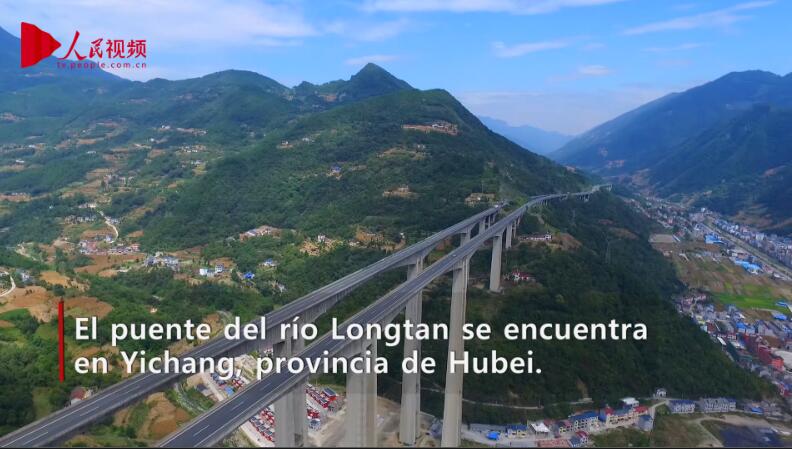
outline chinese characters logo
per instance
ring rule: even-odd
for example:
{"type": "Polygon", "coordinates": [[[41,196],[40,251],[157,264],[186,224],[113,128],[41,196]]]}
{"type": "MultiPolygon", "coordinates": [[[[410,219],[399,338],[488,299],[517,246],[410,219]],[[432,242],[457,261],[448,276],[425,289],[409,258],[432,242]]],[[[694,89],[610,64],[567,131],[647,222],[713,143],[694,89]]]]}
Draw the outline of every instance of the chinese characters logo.
{"type": "MultiPolygon", "coordinates": [[[[88,59],[101,61],[96,63],[89,61],[92,68],[96,67],[101,68],[145,68],[145,63],[137,62],[133,63],[125,62],[118,60],[145,59],[147,55],[147,41],[143,39],[129,39],[131,40],[98,38],[91,41],[87,53],[79,51],[77,47],[81,32],[75,31],[74,36],[68,49],[64,56],[57,58],[62,61],[71,57],[76,58],[77,62],[88,59]],[[113,61],[106,63],[105,60],[113,61]]],[[[62,44],[47,33],[31,23],[21,22],[21,68],[32,66],[51,55],[58,49],[62,44]]],[[[88,64],[79,64],[74,62],[67,66],[80,68],[84,65],[88,68],[88,64]]],[[[59,61],[58,68],[62,65],[59,61]]],[[[64,68],[68,64],[63,64],[64,68]]]]}

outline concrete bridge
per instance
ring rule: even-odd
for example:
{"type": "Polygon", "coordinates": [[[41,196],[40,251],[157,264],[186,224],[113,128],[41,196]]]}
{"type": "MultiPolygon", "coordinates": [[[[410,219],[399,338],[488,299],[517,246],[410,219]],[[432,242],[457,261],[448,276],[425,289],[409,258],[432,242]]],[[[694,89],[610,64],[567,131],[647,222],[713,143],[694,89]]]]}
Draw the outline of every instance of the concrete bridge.
{"type": "MultiPolygon", "coordinates": [[[[503,219],[495,221],[503,206],[497,205],[445,229],[419,242],[314,291],[266,315],[267,340],[229,340],[220,336],[185,353],[182,358],[233,356],[272,346],[276,356],[320,356],[326,348],[332,356],[338,354],[349,356],[365,353],[367,349],[376,354],[376,342],[327,341],[326,336],[307,347],[299,338],[279,340],[280,326],[298,316],[304,322],[312,322],[361,285],[380,274],[401,267],[407,267],[408,280],[343,324],[388,322],[404,311],[411,323],[421,322],[421,291],[428,283],[448,272],[453,272],[452,317],[449,350],[462,348],[461,334],[470,256],[491,239],[493,250],[490,290],[499,291],[502,248],[511,246],[519,221],[527,208],[577,196],[587,201],[589,195],[607,186],[597,186],[585,192],[536,196],[503,219]],[[461,246],[424,270],[424,259],[439,243],[459,234],[461,246]]],[[[273,375],[253,383],[230,399],[219,404],[161,443],[165,446],[206,446],[215,444],[265,405],[275,404],[278,446],[301,445],[305,435],[304,392],[307,375],[273,375]]],[[[176,373],[147,373],[134,376],[105,389],[85,400],[67,407],[0,438],[0,447],[27,447],[50,446],[66,440],[91,424],[157,391],[167,389],[183,376],[176,373]]],[[[348,432],[349,445],[373,445],[374,407],[376,403],[376,375],[349,375],[348,379],[349,427],[357,430],[348,432]]],[[[416,439],[420,386],[418,376],[404,378],[400,439],[411,445],[416,439]]],[[[444,435],[458,436],[443,443],[453,445],[458,441],[461,412],[462,376],[454,375],[447,379],[444,435]]],[[[421,350],[418,342],[406,342],[405,351],[421,350]]]]}
{"type": "MultiPolygon", "coordinates": [[[[448,353],[461,354],[464,350],[463,332],[470,260],[474,253],[492,242],[489,290],[500,291],[502,251],[511,247],[521,218],[528,209],[551,201],[578,198],[585,200],[602,185],[590,191],[538,196],[498,221],[480,221],[476,228],[463,233],[460,246],[432,265],[424,267],[425,253],[418,253],[406,263],[408,280],[397,287],[343,323],[339,328],[339,334],[344,336],[346,327],[376,323],[385,325],[402,313],[413,324],[421,323],[421,297],[423,288],[441,276],[451,273],[452,285],[448,353]]],[[[305,387],[309,374],[305,372],[296,374],[284,371],[271,374],[247,386],[159,443],[160,447],[202,447],[215,446],[264,406],[274,404],[276,432],[275,438],[276,446],[285,447],[300,446],[305,438],[305,387]]],[[[377,374],[373,373],[358,374],[350,373],[347,377],[347,408],[345,446],[370,447],[376,445],[377,374]]],[[[330,357],[376,357],[377,341],[367,340],[334,339],[328,333],[307,347],[299,338],[277,344],[275,356],[292,356],[304,359],[318,359],[330,357]]],[[[463,373],[447,371],[441,445],[445,447],[459,447],[461,430],[463,373]]],[[[414,445],[419,432],[418,423],[421,387],[419,374],[405,374],[403,378],[399,438],[403,444],[414,445]]],[[[406,340],[404,346],[405,358],[415,351],[420,354],[420,340],[406,340]]]]}

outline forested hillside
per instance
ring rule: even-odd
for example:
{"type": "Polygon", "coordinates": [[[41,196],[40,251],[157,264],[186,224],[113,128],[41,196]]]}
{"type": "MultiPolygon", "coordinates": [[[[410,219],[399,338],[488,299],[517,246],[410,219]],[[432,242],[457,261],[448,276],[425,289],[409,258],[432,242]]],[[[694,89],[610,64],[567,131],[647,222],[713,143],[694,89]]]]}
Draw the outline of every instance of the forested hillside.
{"type": "Polygon", "coordinates": [[[729,215],[752,217],[768,231],[790,233],[789,221],[792,216],[792,184],[790,180],[792,161],[790,114],[792,110],[792,74],[782,76],[760,71],[729,73],[709,83],[653,101],[583,134],[553,154],[557,160],[591,170],[601,175],[614,177],[657,194],[693,199],[699,204],[729,215]]]}
{"type": "MultiPolygon", "coordinates": [[[[164,322],[203,320],[218,325],[236,314],[250,320],[498,202],[508,201],[510,209],[535,194],[584,190],[590,182],[582,175],[526,150],[488,129],[446,90],[421,91],[372,64],[346,80],[289,88],[254,72],[226,71],[181,81],[157,79],[142,83],[100,75],[86,79],[58,74],[41,65],[46,76],[33,83],[6,63],[19,57],[17,39],[0,34],[0,119],[0,264],[20,286],[0,303],[0,425],[2,434],[65,405],[71,387],[101,388],[120,377],[116,369],[110,376],[78,377],[69,371],[66,384],[57,383],[54,353],[56,323],[52,310],[62,297],[67,305],[69,334],[75,315],[96,314],[105,322],[164,322]]],[[[492,343],[470,347],[477,352],[493,347],[512,355],[532,349],[545,375],[466,378],[465,395],[472,400],[549,405],[590,396],[600,403],[621,395],[644,395],[661,385],[677,394],[757,397],[765,386],[732,366],[715,346],[691,324],[678,317],[666,300],[679,286],[669,265],[647,245],[648,225],[612,195],[603,193],[588,203],[568,201],[524,222],[522,233],[548,231],[561,240],[549,246],[522,244],[505,254],[506,268],[529,271],[538,282],[509,286],[499,295],[484,289],[489,253],[481,250],[474,259],[468,319],[501,324],[506,321],[644,321],[649,327],[649,341],[642,343],[492,343]]],[[[347,297],[332,313],[344,317],[404,280],[404,271],[393,271],[347,297]]],[[[426,289],[426,320],[446,320],[450,284],[444,279],[426,289]]],[[[109,354],[104,333],[98,345],[68,341],[69,359],[83,352],[109,354]]],[[[133,444],[136,429],[108,424],[109,432],[133,444]]],[[[757,114],[755,125],[785,122],[783,116],[757,114]]],[[[153,353],[178,342],[138,343],[153,353]]],[[[467,419],[487,418],[488,408],[466,410],[467,419]]],[[[443,345],[427,344],[426,351],[444,360],[443,345]]],[[[751,146],[759,134],[744,133],[744,146],[751,146]]],[[[426,410],[437,412],[437,402],[427,395],[426,410]]],[[[785,140],[785,134],[767,131],[768,139],[785,140]]],[[[427,380],[427,385],[442,386],[440,376],[427,380]]],[[[448,245],[430,257],[440,257],[448,245]]]]}
{"type": "Polygon", "coordinates": [[[138,225],[145,229],[145,241],[148,245],[189,246],[228,236],[264,223],[279,227],[296,228],[312,233],[330,233],[350,237],[358,225],[390,236],[402,232],[414,235],[448,225],[471,213],[464,200],[474,192],[483,192],[496,198],[517,200],[531,194],[576,190],[583,185],[581,178],[489,131],[447,92],[407,90],[366,100],[307,117],[272,135],[259,147],[219,162],[206,176],[187,186],[159,208],[142,218],[138,225]],[[410,125],[429,127],[441,123],[452,131],[404,129],[410,125]]]}

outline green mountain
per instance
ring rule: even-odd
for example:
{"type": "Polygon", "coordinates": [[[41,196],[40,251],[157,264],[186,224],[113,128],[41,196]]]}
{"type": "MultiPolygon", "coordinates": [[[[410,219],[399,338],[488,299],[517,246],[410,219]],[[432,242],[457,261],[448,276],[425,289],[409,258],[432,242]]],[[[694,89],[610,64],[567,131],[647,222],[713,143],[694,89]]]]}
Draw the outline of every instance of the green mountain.
{"type": "Polygon", "coordinates": [[[767,221],[767,228],[790,232],[784,223],[792,216],[789,175],[792,155],[788,142],[792,127],[789,120],[792,109],[792,74],[783,77],[768,72],[753,71],[729,74],[714,81],[681,93],[671,94],[625,114],[578,137],[552,155],[557,160],[584,168],[604,176],[625,176],[636,185],[666,195],[680,194],[697,198],[701,204],[729,214],[744,212],[767,221]]]}
{"type": "MultiPolygon", "coordinates": [[[[86,286],[86,290],[40,283],[55,296],[91,296],[113,306],[106,322],[168,322],[200,319],[220,309],[249,319],[375,261],[399,244],[410,243],[505,198],[516,204],[535,194],[579,190],[587,184],[586,178],[523,148],[488,129],[445,90],[416,90],[375,65],[369,65],[348,80],[289,88],[257,73],[226,71],[188,80],[135,82],[110,78],[83,80],[58,72],[50,83],[23,83],[0,93],[0,194],[0,243],[8,248],[24,242],[80,241],[86,231],[105,229],[101,221],[73,224],[96,213],[80,205],[89,202],[120,222],[120,243],[141,242],[144,251],[195,249],[196,257],[177,276],[168,269],[149,269],[132,262],[129,271],[107,278],[77,271],[93,259],[61,248],[52,257],[28,244],[41,259],[23,268],[15,252],[0,253],[2,265],[10,269],[56,270],[86,286]],[[196,267],[226,257],[241,271],[256,271],[252,282],[229,276],[219,282],[197,277],[196,267]],[[278,238],[228,239],[261,224],[291,229],[278,238]],[[313,256],[300,251],[321,233],[336,242],[313,256]],[[268,257],[278,261],[278,267],[260,267],[268,257]],[[375,243],[343,244],[351,237],[375,243]]],[[[650,342],[599,344],[486,341],[471,348],[482,354],[494,348],[515,356],[533,347],[547,376],[479,377],[466,383],[465,395],[476,400],[552,404],[589,395],[601,403],[622,395],[643,395],[660,384],[681,395],[730,395],[757,398],[765,388],[758,379],[738,369],[692,324],[676,315],[667,300],[679,287],[670,264],[647,244],[649,224],[615,196],[603,192],[587,203],[573,201],[540,210],[523,222],[523,232],[566,233],[559,247],[519,245],[505,256],[505,269],[521,269],[536,274],[537,284],[513,286],[500,296],[471,285],[468,320],[501,324],[507,321],[588,322],[618,320],[647,323],[650,342]]],[[[73,385],[98,387],[115,380],[105,376],[83,377],[68,373],[68,384],[58,384],[52,375],[55,324],[14,316],[26,333],[4,328],[1,337],[16,344],[0,345],[0,379],[12,387],[0,391],[0,402],[10,413],[0,414],[0,434],[20,426],[34,418],[33,391],[54,391],[48,400],[37,397],[36,405],[63,406],[73,385]]],[[[332,314],[352,313],[403,280],[403,272],[391,272],[349,296],[332,314]]],[[[426,315],[431,322],[447,320],[449,282],[442,280],[427,290],[426,315]]],[[[473,278],[486,278],[489,254],[481,250],[472,261],[473,278]]],[[[5,65],[0,84],[30,73],[5,65]]],[[[483,408],[466,412],[466,417],[510,420],[514,417],[486,416],[483,408]]],[[[166,342],[131,342],[154,352],[166,342]]],[[[445,348],[439,343],[426,347],[443,361],[445,348]]],[[[566,410],[546,408],[545,413],[558,417],[566,410]]]]}
{"type": "MultiPolygon", "coordinates": [[[[28,87],[46,85],[60,85],[71,88],[78,87],[75,81],[80,83],[79,87],[83,89],[97,85],[112,85],[122,79],[101,70],[66,70],[57,68],[57,59],[51,56],[43,60],[34,66],[24,69],[20,69],[20,40],[0,27],[0,93],[16,90],[28,87]]],[[[60,54],[62,48],[56,52],[60,54]]]]}
{"type": "Polygon", "coordinates": [[[388,235],[403,231],[410,233],[438,229],[470,213],[464,201],[474,192],[490,193],[498,197],[515,199],[542,192],[574,189],[581,185],[582,179],[545,159],[528,152],[490,131],[448,93],[440,90],[424,91],[409,89],[356,102],[302,118],[281,131],[273,133],[255,148],[220,162],[205,176],[173,196],[171,200],[143,218],[140,224],[146,231],[145,242],[176,247],[190,246],[237,233],[263,224],[302,229],[312,233],[329,233],[352,236],[357,225],[388,235]],[[427,129],[408,129],[412,125],[427,129]],[[433,130],[432,125],[446,127],[433,130]]]}
{"type": "Polygon", "coordinates": [[[343,103],[352,102],[375,96],[391,93],[412,88],[408,83],[395,77],[384,69],[372,63],[368,63],[356,74],[352,76],[350,80],[341,80],[333,81],[319,85],[315,85],[308,82],[304,82],[295,87],[295,94],[304,98],[309,101],[331,103],[343,103]]]}
{"type": "Polygon", "coordinates": [[[670,149],[680,144],[710,127],[729,119],[734,118],[749,110],[756,104],[771,104],[779,107],[792,106],[792,74],[783,77],[772,73],[760,71],[733,72],[716,80],[680,93],[673,93],[624,114],[577,137],[553,154],[554,159],[605,174],[622,174],[648,168],[666,156],[670,149]]]}
{"type": "Polygon", "coordinates": [[[741,211],[771,220],[766,229],[783,233],[792,233],[792,226],[787,222],[792,215],[792,123],[792,109],[778,109],[763,104],[736,118],[713,127],[674,148],[672,152],[650,170],[649,177],[661,193],[670,195],[679,193],[697,195],[699,204],[734,216],[741,211]]]}

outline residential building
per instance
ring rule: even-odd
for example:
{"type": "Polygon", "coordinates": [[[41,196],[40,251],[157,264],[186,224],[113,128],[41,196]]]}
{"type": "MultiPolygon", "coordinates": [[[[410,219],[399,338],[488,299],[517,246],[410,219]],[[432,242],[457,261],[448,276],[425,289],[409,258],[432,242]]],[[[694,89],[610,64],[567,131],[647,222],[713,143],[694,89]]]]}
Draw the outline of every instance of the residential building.
{"type": "Polygon", "coordinates": [[[729,398],[701,398],[698,402],[699,410],[704,413],[719,413],[734,412],[736,409],[736,400],[729,398]]]}
{"type": "Polygon", "coordinates": [[[569,416],[569,420],[572,424],[572,431],[581,431],[590,430],[598,425],[598,413],[594,411],[589,411],[569,416]]]}
{"type": "Polygon", "coordinates": [[[685,414],[694,413],[696,405],[694,401],[688,400],[672,400],[669,404],[669,408],[672,414],[685,414]]]}

